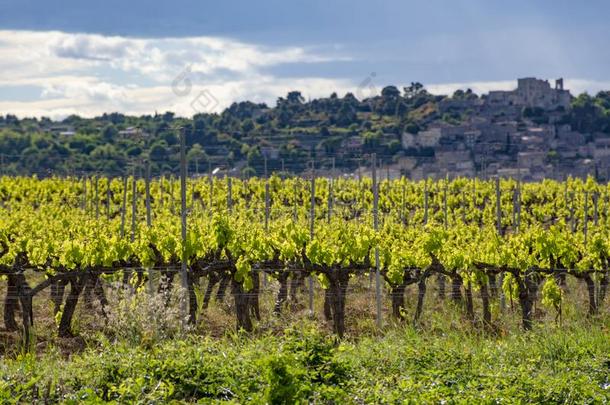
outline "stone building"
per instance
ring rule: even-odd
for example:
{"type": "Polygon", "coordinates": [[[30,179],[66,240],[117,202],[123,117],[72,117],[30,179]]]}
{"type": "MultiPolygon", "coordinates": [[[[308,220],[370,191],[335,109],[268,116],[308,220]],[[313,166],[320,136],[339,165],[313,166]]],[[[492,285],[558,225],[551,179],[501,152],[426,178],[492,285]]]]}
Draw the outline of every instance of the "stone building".
{"type": "Polygon", "coordinates": [[[518,80],[517,89],[510,91],[491,91],[487,97],[487,104],[492,105],[504,106],[508,105],[512,106],[535,107],[547,110],[553,110],[561,107],[565,109],[569,108],[571,100],[570,91],[563,88],[563,79],[556,79],[554,89],[547,80],[542,80],[534,78],[522,78],[518,80]]]}

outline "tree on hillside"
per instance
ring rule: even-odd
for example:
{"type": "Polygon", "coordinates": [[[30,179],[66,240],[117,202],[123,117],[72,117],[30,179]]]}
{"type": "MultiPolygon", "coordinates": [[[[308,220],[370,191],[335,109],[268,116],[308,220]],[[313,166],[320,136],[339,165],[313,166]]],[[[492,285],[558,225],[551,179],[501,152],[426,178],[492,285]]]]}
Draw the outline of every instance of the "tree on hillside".
{"type": "Polygon", "coordinates": [[[291,91],[287,94],[286,99],[286,101],[291,104],[302,104],[305,100],[300,91],[291,91]]]}
{"type": "Polygon", "coordinates": [[[381,96],[385,99],[395,99],[399,97],[400,97],[400,92],[396,86],[391,85],[383,88],[381,92],[381,96]]]}
{"type": "Polygon", "coordinates": [[[111,142],[117,138],[118,134],[118,132],[116,128],[113,124],[109,124],[103,129],[102,134],[103,139],[107,142],[111,142]]]}
{"type": "Polygon", "coordinates": [[[422,94],[427,92],[422,84],[418,82],[411,82],[410,86],[406,87],[403,88],[404,93],[404,97],[409,100],[414,98],[422,94]]]}
{"type": "Polygon", "coordinates": [[[335,117],[335,121],[337,125],[346,127],[357,121],[357,115],[354,107],[347,102],[343,102],[340,109],[335,117]]]}
{"type": "Polygon", "coordinates": [[[208,162],[208,156],[199,143],[195,143],[188,152],[186,156],[187,161],[190,167],[192,166],[197,167],[200,165],[208,162]]]}

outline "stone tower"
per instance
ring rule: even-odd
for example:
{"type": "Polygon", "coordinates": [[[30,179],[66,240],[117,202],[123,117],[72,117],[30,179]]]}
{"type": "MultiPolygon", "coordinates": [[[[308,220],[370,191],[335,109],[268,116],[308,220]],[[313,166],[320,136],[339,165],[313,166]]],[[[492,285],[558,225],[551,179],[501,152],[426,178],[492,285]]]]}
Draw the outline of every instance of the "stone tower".
{"type": "Polygon", "coordinates": [[[558,90],[564,90],[563,82],[563,78],[560,78],[555,80],[555,89],[558,90]]]}

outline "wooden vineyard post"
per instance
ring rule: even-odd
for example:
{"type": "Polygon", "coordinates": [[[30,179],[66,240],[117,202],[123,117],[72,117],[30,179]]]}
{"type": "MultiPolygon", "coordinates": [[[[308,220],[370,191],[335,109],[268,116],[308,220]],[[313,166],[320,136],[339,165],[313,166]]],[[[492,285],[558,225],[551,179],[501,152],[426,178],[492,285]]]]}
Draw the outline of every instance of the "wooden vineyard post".
{"type": "Polygon", "coordinates": [[[164,182],[165,178],[163,174],[160,174],[159,181],[159,205],[162,209],[164,206],[164,192],[165,194],[164,186],[164,182]]]}
{"type": "MultiPolygon", "coordinates": [[[[448,174],[446,174],[445,179],[443,186],[443,223],[445,231],[448,229],[448,215],[447,204],[448,174]]],[[[445,284],[445,276],[439,273],[437,276],[439,296],[443,301],[445,298],[446,287],[445,284]]]]}
{"type": "Polygon", "coordinates": [[[476,178],[473,178],[472,185],[472,198],[473,210],[475,210],[477,209],[476,192],[476,178]]]}
{"type": "Polygon", "coordinates": [[[522,189],[521,181],[520,177],[518,181],[517,198],[517,231],[521,230],[520,229],[521,217],[521,199],[522,189]]]}
{"type": "Polygon", "coordinates": [[[232,200],[233,202],[232,195],[232,178],[229,176],[227,176],[227,207],[230,214],[232,211],[232,200]]]}
{"type": "MultiPolygon", "coordinates": [[[[151,198],[150,192],[151,170],[150,161],[147,161],[146,169],[145,184],[145,194],[146,216],[146,223],[149,230],[152,226],[151,206],[150,202],[151,198]]],[[[151,295],[154,291],[153,273],[153,269],[149,269],[148,274],[148,284],[149,292],[151,295]]]]}
{"type": "Polygon", "coordinates": [[[132,215],[131,230],[130,239],[132,243],[135,241],[135,237],[137,222],[137,185],[136,172],[135,167],[133,171],[132,188],[132,215]]]}
{"type": "Polygon", "coordinates": [[[569,199],[568,186],[568,182],[567,177],[564,181],[564,201],[566,206],[566,210],[570,208],[569,199]]]}
{"type": "Polygon", "coordinates": [[[184,129],[182,127],[180,137],[180,183],[181,205],[181,238],[182,242],[181,263],[181,278],[182,286],[185,291],[186,296],[183,301],[183,314],[185,317],[189,313],[189,323],[195,323],[193,308],[189,308],[189,299],[190,295],[187,270],[187,260],[188,260],[186,252],[187,232],[187,221],[186,216],[187,212],[186,189],[186,134],[184,129]]]}
{"type": "Polygon", "coordinates": [[[127,197],[127,193],[128,177],[124,174],[123,181],[123,194],[121,212],[121,216],[120,237],[124,239],[125,233],[125,229],[126,211],[127,197]]]}
{"type": "Polygon", "coordinates": [[[110,219],[111,205],[111,187],[112,179],[108,177],[107,181],[106,198],[106,213],[107,219],[110,219]]]}
{"type": "Polygon", "coordinates": [[[297,201],[298,186],[297,181],[295,176],[294,183],[294,197],[295,199],[293,207],[293,218],[295,222],[298,218],[297,201]]]}
{"type": "Polygon", "coordinates": [[[424,211],[423,224],[427,226],[428,220],[428,183],[427,179],[424,179],[424,211]]]}
{"type": "MultiPolygon", "coordinates": [[[[270,214],[270,196],[269,181],[267,167],[267,159],[265,155],[264,160],[264,166],[265,188],[265,231],[268,231],[270,214]]],[[[267,286],[267,273],[263,271],[263,287],[266,288],[267,286]]]]}
{"type": "Polygon", "coordinates": [[[521,185],[520,172],[518,177],[516,186],[513,193],[513,224],[514,232],[518,233],[520,225],[520,212],[521,208],[520,204],[521,194],[521,185]]]}
{"type": "Polygon", "coordinates": [[[588,236],[588,191],[585,191],[584,196],[584,206],[583,219],[583,223],[584,243],[585,247],[587,246],[588,236]]]}
{"type": "MultiPolygon", "coordinates": [[[[315,210],[315,163],[312,159],[311,164],[311,191],[310,224],[310,239],[313,240],[314,236],[315,210]]],[[[310,316],[313,316],[314,310],[314,288],[313,277],[310,275],[308,279],[309,289],[309,308],[310,316]]]]}
{"type": "Polygon", "coordinates": [[[212,172],[211,163],[210,161],[208,164],[208,172],[209,192],[209,209],[211,215],[213,211],[213,189],[214,185],[212,172]]]}
{"type": "Polygon", "coordinates": [[[404,183],[404,179],[401,178],[402,189],[401,210],[401,220],[403,225],[407,225],[406,214],[406,188],[404,183]]]}
{"type": "Polygon", "coordinates": [[[512,225],[515,232],[517,228],[517,197],[517,187],[516,185],[513,191],[513,198],[512,217],[512,225]]]}
{"type": "MultiPolygon", "coordinates": [[[[380,183],[384,180],[382,179],[383,175],[383,172],[382,159],[378,159],[377,174],[378,178],[377,180],[378,192],[380,188],[379,183],[380,183]]],[[[384,220],[383,216],[381,219],[381,223],[383,223],[383,218],[384,220]]]]}
{"type": "Polygon", "coordinates": [[[574,216],[574,192],[570,192],[570,229],[572,233],[576,232],[576,219],[574,216]]]}
{"type": "Polygon", "coordinates": [[[151,169],[150,162],[147,162],[146,172],[145,185],[145,193],[146,215],[146,222],[148,227],[152,226],[151,206],[150,204],[151,196],[150,189],[151,173],[151,169]]]}
{"type": "Polygon", "coordinates": [[[173,174],[170,174],[168,181],[169,183],[169,191],[168,189],[169,194],[168,198],[169,198],[170,211],[174,216],[175,212],[175,208],[174,189],[174,179],[173,174]]]}
{"type": "MultiPolygon", "coordinates": [[[[381,328],[382,324],[381,301],[381,297],[382,291],[381,291],[380,266],[379,251],[378,246],[375,246],[375,271],[376,305],[376,317],[377,327],[381,328]]],[[[379,200],[376,169],[376,154],[372,153],[372,170],[373,192],[373,217],[375,234],[378,232],[378,198],[379,200]]]]}
{"type": "Polygon", "coordinates": [[[595,191],[592,196],[593,198],[593,206],[594,210],[593,215],[593,220],[594,226],[596,226],[597,228],[598,222],[598,195],[597,191],[595,191]]]}
{"type": "Polygon", "coordinates": [[[88,180],[86,174],[83,178],[83,195],[82,208],[86,213],[87,209],[87,182],[88,180]]]}
{"type": "Polygon", "coordinates": [[[496,226],[498,235],[502,236],[502,214],[501,199],[500,180],[499,176],[497,177],[496,178],[495,184],[496,204],[496,226]]]}
{"type": "Polygon", "coordinates": [[[449,180],[448,179],[448,175],[446,175],[443,191],[443,209],[444,225],[444,229],[447,230],[448,228],[448,205],[447,200],[448,184],[449,180]]]}
{"type": "Polygon", "coordinates": [[[99,177],[97,174],[95,177],[94,187],[95,199],[95,216],[96,220],[99,219],[99,212],[100,214],[99,205],[99,189],[98,187],[99,177]]]}
{"type": "Polygon", "coordinates": [[[461,199],[460,203],[461,207],[461,216],[462,224],[465,224],[466,222],[466,193],[464,192],[461,193],[461,199]]]}
{"type": "MultiPolygon", "coordinates": [[[[501,191],[500,184],[500,177],[498,176],[495,183],[496,195],[496,222],[497,232],[500,237],[503,237],[502,218],[501,191]]],[[[501,273],[499,282],[500,286],[499,290],[500,300],[500,308],[503,312],[505,308],[505,297],[503,291],[502,286],[504,279],[504,275],[505,274],[501,273]]]]}
{"type": "Polygon", "coordinates": [[[329,178],[329,184],[328,205],[328,217],[327,219],[330,224],[333,210],[334,199],[333,190],[334,177],[335,169],[335,157],[333,157],[332,160],[332,167],[331,174],[329,178]]]}
{"type": "MultiPolygon", "coordinates": [[[[194,177],[192,182],[191,180],[192,185],[190,189],[191,204],[189,208],[190,212],[194,212],[196,209],[196,194],[197,190],[196,185],[196,177],[194,177]]],[[[189,182],[188,169],[187,171],[187,190],[188,188],[188,180],[189,182]]],[[[188,167],[188,162],[187,164],[187,169],[188,167]]]]}
{"type": "Polygon", "coordinates": [[[329,186],[328,203],[328,214],[327,221],[330,223],[332,215],[333,207],[333,181],[332,177],[330,178],[329,179],[329,183],[328,188],[329,186]]]}
{"type": "Polygon", "coordinates": [[[607,190],[606,191],[604,194],[604,211],[603,218],[604,226],[608,226],[608,187],[606,184],[606,187],[603,187],[607,190]]]}

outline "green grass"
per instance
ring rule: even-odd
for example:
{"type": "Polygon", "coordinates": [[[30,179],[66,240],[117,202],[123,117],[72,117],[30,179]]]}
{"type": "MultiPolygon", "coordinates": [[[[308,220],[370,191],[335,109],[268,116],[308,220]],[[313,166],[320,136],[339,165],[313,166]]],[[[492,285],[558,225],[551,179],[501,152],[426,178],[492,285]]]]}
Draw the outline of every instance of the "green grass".
{"type": "Polygon", "coordinates": [[[601,330],[569,330],[547,329],[533,333],[511,336],[499,339],[456,333],[443,336],[428,336],[410,331],[392,333],[377,344],[374,339],[362,340],[351,349],[347,358],[357,380],[374,381],[374,385],[356,384],[349,391],[369,402],[391,402],[409,400],[420,402],[439,402],[443,400],[461,403],[495,403],[499,402],[518,403],[602,403],[610,398],[610,337],[601,330]]]}
{"type": "Polygon", "coordinates": [[[280,335],[267,334],[255,337],[228,335],[222,338],[206,338],[195,336],[161,343],[151,348],[119,342],[110,342],[100,337],[96,346],[67,358],[52,348],[41,355],[23,354],[3,361],[0,366],[0,403],[41,401],[75,403],[108,401],[125,402],[209,402],[230,401],[237,403],[495,403],[610,403],[610,337],[604,325],[566,328],[543,326],[534,332],[495,337],[464,331],[418,331],[409,327],[394,328],[383,336],[367,336],[339,343],[312,323],[304,322],[280,335]]]}

